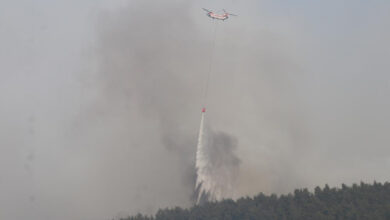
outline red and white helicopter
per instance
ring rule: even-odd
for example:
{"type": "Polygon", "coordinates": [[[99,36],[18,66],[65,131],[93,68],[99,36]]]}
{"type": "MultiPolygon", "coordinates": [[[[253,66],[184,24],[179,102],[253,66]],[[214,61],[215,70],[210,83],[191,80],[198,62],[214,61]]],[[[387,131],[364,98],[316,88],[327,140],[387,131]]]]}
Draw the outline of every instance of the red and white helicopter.
{"type": "Polygon", "coordinates": [[[223,8],[223,14],[218,14],[213,12],[213,11],[203,8],[202,9],[207,12],[207,16],[211,18],[221,20],[223,21],[229,18],[229,16],[237,16],[237,15],[226,12],[223,8]]]}

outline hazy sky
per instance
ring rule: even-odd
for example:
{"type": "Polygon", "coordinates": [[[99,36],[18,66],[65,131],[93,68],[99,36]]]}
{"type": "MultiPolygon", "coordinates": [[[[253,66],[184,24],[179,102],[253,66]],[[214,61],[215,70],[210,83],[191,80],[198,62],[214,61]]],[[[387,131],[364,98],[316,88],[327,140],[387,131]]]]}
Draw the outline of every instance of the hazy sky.
{"type": "Polygon", "coordinates": [[[225,9],[240,16],[218,23],[216,49],[208,101],[207,122],[213,129],[233,136],[238,142],[236,153],[241,162],[236,196],[265,193],[287,193],[298,187],[309,187],[366,181],[387,181],[390,177],[390,135],[390,79],[388,66],[390,55],[390,1],[339,0],[321,1],[306,0],[286,1],[279,0],[249,1],[228,0],[198,1],[169,0],[164,2],[145,0],[93,0],[75,1],[23,0],[17,1],[1,0],[0,8],[0,219],[43,219],[58,220],[105,219],[140,212],[152,214],[159,208],[178,205],[190,206],[194,184],[194,155],[200,118],[201,92],[210,56],[213,25],[200,8],[225,9]]]}

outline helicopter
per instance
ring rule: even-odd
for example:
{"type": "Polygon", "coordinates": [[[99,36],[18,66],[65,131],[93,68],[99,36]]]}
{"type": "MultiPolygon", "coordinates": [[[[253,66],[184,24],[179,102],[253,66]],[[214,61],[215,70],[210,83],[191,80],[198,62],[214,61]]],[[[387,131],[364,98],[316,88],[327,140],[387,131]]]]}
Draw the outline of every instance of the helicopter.
{"type": "Polygon", "coordinates": [[[219,14],[212,11],[208,9],[202,8],[203,10],[207,12],[207,16],[213,19],[221,20],[223,21],[229,18],[229,16],[237,16],[237,15],[226,12],[223,8],[223,14],[219,14]]]}

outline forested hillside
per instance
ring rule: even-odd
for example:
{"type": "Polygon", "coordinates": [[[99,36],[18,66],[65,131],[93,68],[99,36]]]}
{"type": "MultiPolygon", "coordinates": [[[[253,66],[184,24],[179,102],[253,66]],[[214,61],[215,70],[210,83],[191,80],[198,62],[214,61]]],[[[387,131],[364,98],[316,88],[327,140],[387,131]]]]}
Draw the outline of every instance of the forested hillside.
{"type": "Polygon", "coordinates": [[[390,219],[390,183],[387,182],[383,184],[374,182],[373,184],[360,183],[360,185],[355,184],[351,186],[347,186],[343,184],[341,188],[330,188],[327,184],[324,188],[316,187],[314,192],[310,192],[306,189],[295,190],[293,194],[279,196],[273,195],[268,196],[261,193],[254,197],[241,198],[236,201],[230,200],[225,200],[218,202],[211,202],[185,209],[178,207],[170,209],[159,210],[156,215],[151,217],[142,215],[132,216],[122,220],[192,220],[199,219],[250,220],[254,219],[275,220],[283,220],[288,219],[305,220],[340,219],[369,219],[373,220],[380,219],[390,219]]]}

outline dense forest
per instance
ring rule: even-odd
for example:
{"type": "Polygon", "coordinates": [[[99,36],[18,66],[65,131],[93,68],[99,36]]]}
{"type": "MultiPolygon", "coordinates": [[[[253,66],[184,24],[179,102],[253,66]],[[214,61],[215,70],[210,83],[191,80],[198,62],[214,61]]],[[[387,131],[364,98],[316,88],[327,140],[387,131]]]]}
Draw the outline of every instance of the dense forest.
{"type": "Polygon", "coordinates": [[[298,189],[292,194],[278,196],[276,195],[265,195],[261,193],[256,196],[241,198],[235,201],[229,199],[217,202],[211,202],[185,209],[179,207],[168,209],[159,210],[154,216],[146,216],[139,214],[135,216],[131,216],[120,220],[193,220],[208,219],[215,220],[219,219],[230,220],[253,220],[251,219],[278,220],[292,219],[301,220],[346,219],[372,219],[370,220],[390,219],[390,183],[379,183],[375,182],[372,184],[361,183],[350,186],[342,185],[341,188],[331,188],[326,184],[324,188],[316,187],[312,193],[305,189],[298,189]]]}

